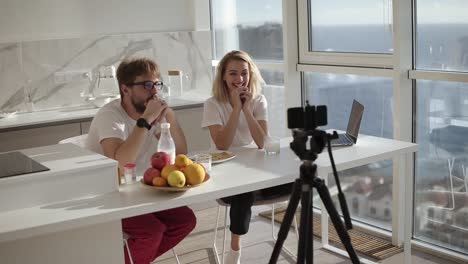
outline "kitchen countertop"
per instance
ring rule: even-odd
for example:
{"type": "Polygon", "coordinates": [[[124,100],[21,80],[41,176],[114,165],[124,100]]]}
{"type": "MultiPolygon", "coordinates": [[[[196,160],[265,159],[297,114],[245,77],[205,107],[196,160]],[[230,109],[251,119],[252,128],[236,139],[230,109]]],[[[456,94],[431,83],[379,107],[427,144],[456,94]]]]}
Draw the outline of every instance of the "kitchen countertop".
{"type": "MultiPolygon", "coordinates": [[[[84,106],[65,108],[32,112],[28,113],[21,113],[9,116],[4,118],[0,118],[0,132],[6,132],[6,131],[22,129],[30,127],[38,127],[61,123],[67,123],[83,121],[90,121],[100,108],[84,105],[84,106]]],[[[201,107],[208,96],[194,91],[185,93],[183,96],[175,98],[169,98],[166,100],[171,108],[175,110],[179,110],[183,109],[201,107]]]]}

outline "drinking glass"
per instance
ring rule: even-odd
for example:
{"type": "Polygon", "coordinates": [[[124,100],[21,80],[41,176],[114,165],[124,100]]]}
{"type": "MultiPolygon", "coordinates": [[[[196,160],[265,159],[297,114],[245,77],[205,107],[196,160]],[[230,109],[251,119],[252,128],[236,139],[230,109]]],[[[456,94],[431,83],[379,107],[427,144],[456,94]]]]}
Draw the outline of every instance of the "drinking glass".
{"type": "Polygon", "coordinates": [[[280,153],[280,138],[271,136],[269,136],[265,138],[264,145],[265,154],[268,155],[275,155],[280,153]]]}
{"type": "Polygon", "coordinates": [[[194,158],[195,162],[200,164],[205,167],[206,172],[210,172],[211,170],[212,162],[212,158],[211,154],[196,154],[194,158]]]}

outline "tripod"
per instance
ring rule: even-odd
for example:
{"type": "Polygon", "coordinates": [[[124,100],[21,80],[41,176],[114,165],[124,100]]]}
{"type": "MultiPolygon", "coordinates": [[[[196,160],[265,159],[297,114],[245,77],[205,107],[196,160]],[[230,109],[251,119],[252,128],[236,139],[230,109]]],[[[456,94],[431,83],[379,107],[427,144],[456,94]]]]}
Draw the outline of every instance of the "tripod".
{"type": "Polygon", "coordinates": [[[333,135],[331,135],[319,130],[315,130],[311,132],[307,132],[296,130],[294,133],[294,141],[290,144],[291,148],[303,161],[300,167],[300,177],[295,180],[292,194],[282,223],[278,234],[278,238],[273,251],[269,263],[273,264],[277,262],[281,249],[286,238],[300,199],[301,201],[301,213],[299,237],[297,263],[302,263],[313,264],[313,258],[312,252],[313,248],[312,221],[312,201],[313,195],[312,188],[316,188],[323,203],[329,214],[333,224],[353,264],[361,263],[353,247],[347,230],[341,221],[340,217],[333,203],[328,189],[325,184],[324,180],[316,176],[317,167],[314,163],[318,155],[323,149],[327,141],[328,143],[328,149],[339,193],[340,202],[347,228],[351,230],[352,226],[343,193],[341,191],[331,150],[330,139],[338,137],[335,131],[333,135]],[[306,147],[307,141],[309,134],[313,135],[310,141],[311,147],[309,151],[306,147]]]}

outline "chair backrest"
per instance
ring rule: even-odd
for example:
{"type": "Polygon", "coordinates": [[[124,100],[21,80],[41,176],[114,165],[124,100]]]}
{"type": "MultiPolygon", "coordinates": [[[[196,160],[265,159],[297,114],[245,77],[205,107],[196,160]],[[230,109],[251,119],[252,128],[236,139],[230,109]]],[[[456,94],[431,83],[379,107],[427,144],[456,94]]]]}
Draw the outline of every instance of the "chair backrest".
{"type": "Polygon", "coordinates": [[[86,134],[82,135],[81,135],[64,139],[59,141],[59,144],[71,143],[83,148],[85,148],[86,144],[86,140],[88,135],[86,134]]]}

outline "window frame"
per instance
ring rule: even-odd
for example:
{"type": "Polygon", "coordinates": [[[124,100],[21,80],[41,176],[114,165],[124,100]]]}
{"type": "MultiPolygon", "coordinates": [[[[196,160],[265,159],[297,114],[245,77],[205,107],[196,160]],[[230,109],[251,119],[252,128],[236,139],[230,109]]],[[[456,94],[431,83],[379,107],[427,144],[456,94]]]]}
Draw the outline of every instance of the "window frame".
{"type": "Polygon", "coordinates": [[[393,69],[393,56],[390,54],[355,53],[349,52],[344,53],[336,52],[319,52],[309,51],[310,27],[309,29],[310,7],[309,0],[298,0],[298,6],[303,8],[298,8],[299,42],[299,64],[306,64],[331,65],[351,66],[368,67],[389,69],[393,69]]]}

